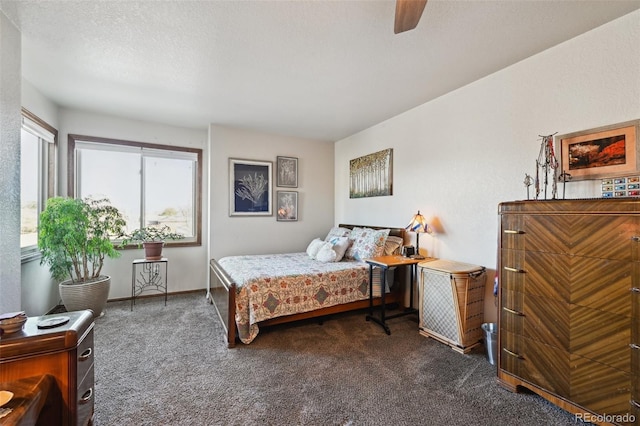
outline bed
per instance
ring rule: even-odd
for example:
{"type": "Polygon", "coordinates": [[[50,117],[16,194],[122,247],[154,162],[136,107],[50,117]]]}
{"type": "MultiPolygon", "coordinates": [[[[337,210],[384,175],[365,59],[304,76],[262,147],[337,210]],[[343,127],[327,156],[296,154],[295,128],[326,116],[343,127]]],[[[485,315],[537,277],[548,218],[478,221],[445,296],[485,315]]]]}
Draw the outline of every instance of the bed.
{"type": "MultiPolygon", "coordinates": [[[[313,318],[320,318],[330,315],[369,307],[369,265],[356,254],[336,262],[319,262],[308,255],[311,243],[307,252],[226,257],[210,260],[209,283],[207,298],[214,307],[224,329],[224,337],[229,348],[234,347],[238,341],[247,344],[254,340],[261,327],[313,318]]],[[[366,233],[363,229],[375,230],[378,237],[388,229],[388,241],[394,241],[394,246],[387,243],[385,250],[400,250],[405,234],[404,228],[340,224],[332,229],[324,240],[328,240],[332,232],[352,230],[351,239],[358,231],[366,233]]],[[[387,275],[387,281],[392,284],[386,289],[385,304],[403,304],[404,268],[400,268],[397,274],[387,275]]],[[[374,274],[374,305],[380,305],[381,284],[376,281],[380,274],[374,274]]],[[[356,249],[352,238],[350,250],[356,249]]]]}

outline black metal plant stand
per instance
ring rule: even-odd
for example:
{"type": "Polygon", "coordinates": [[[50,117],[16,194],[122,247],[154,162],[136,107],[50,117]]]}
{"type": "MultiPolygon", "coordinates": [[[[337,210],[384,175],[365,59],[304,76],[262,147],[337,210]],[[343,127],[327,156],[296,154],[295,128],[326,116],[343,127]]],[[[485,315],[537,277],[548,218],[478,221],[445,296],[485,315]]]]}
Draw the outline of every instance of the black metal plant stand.
{"type": "Polygon", "coordinates": [[[135,303],[135,298],[139,296],[142,292],[149,290],[164,293],[165,307],[167,302],[168,280],[168,258],[162,258],[158,260],[136,259],[132,261],[132,276],[131,311],[135,303]]]}

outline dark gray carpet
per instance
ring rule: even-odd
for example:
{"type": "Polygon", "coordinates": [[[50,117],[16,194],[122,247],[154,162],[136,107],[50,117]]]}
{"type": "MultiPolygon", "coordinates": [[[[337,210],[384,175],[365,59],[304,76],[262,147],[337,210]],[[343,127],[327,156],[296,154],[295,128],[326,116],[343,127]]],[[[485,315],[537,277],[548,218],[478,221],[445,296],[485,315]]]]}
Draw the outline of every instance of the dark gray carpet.
{"type": "Polygon", "coordinates": [[[323,325],[311,321],[263,329],[253,344],[227,349],[221,337],[221,329],[212,306],[206,303],[203,292],[170,296],[166,308],[162,298],[140,299],[131,313],[129,302],[109,302],[105,316],[96,320],[95,333],[96,425],[414,425],[437,424],[460,425],[470,424],[491,425],[576,425],[573,416],[535,395],[510,393],[496,385],[495,368],[489,364],[481,350],[463,356],[445,345],[419,335],[416,322],[405,316],[389,321],[392,332],[388,337],[378,325],[366,321],[364,312],[341,314],[325,321],[323,325]]]}

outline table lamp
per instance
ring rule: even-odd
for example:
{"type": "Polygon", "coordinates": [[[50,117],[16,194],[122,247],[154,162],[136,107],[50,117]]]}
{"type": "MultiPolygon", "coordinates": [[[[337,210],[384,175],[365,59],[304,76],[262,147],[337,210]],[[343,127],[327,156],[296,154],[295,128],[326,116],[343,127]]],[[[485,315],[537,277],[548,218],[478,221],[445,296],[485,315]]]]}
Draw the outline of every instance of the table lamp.
{"type": "Polygon", "coordinates": [[[406,228],[409,231],[417,233],[416,238],[416,253],[409,257],[416,259],[424,259],[424,256],[421,256],[419,250],[419,239],[420,233],[432,233],[423,215],[421,215],[418,209],[418,213],[414,215],[409,224],[406,228]]]}

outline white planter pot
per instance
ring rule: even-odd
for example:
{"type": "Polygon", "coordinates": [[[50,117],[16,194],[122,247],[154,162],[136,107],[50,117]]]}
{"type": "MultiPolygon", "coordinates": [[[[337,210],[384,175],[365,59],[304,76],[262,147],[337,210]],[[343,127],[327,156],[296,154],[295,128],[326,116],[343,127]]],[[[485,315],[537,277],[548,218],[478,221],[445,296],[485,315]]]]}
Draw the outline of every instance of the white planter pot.
{"type": "Polygon", "coordinates": [[[71,280],[65,280],[59,284],[59,292],[63,303],[68,312],[89,309],[93,311],[94,318],[98,317],[102,314],[108,298],[110,287],[110,276],[102,275],[93,281],[84,283],[72,283],[71,280]]]}

